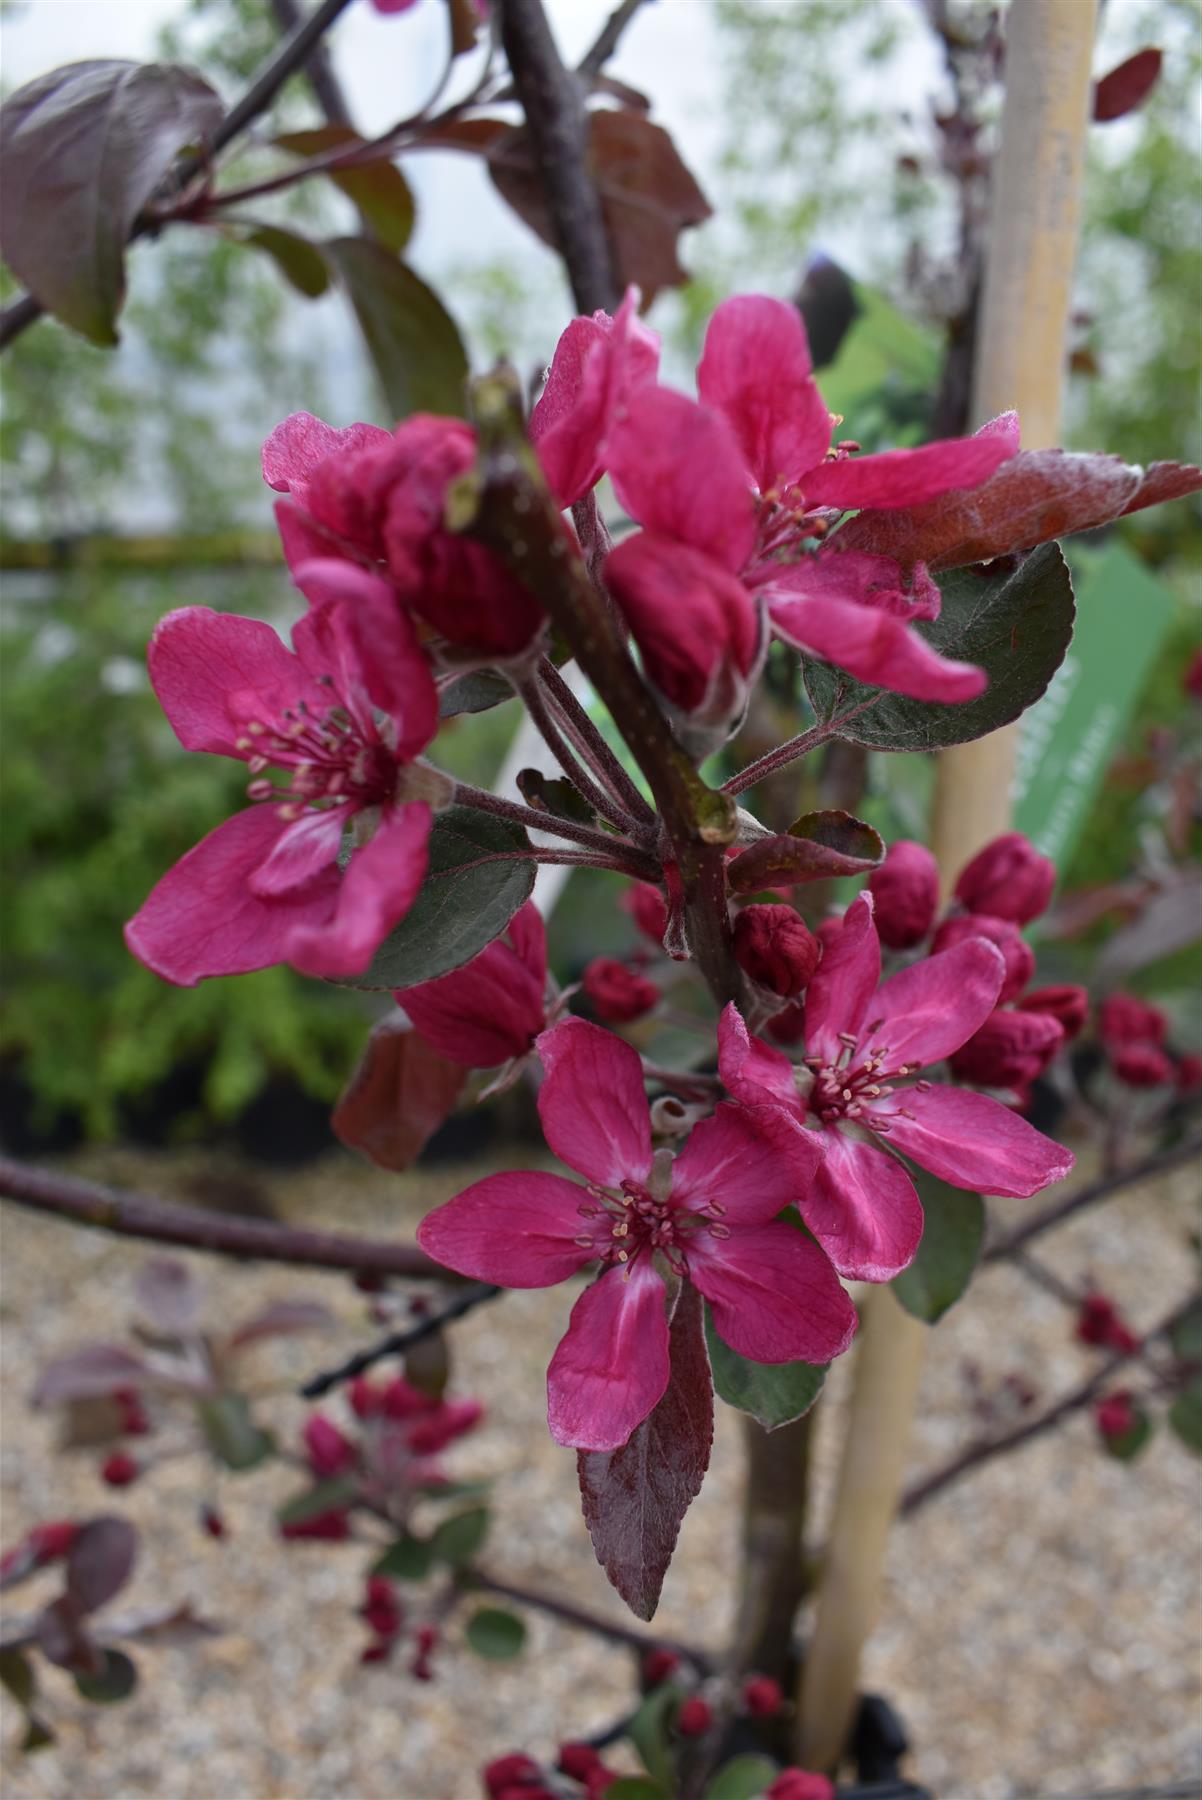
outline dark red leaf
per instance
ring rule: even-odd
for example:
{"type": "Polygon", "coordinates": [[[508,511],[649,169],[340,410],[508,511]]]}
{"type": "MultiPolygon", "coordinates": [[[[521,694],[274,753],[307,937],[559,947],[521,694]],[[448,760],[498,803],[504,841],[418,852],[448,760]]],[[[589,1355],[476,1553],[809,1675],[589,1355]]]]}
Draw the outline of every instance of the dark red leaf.
{"type": "Polygon", "coordinates": [[[880,864],[885,850],[879,835],[869,826],[840,810],[807,814],[791,827],[790,832],[760,839],[733,859],[727,872],[731,893],[744,895],[775,887],[789,887],[810,881],[864,873],[880,864]]]}
{"type": "Polygon", "coordinates": [[[187,1266],[175,1258],[155,1257],[143,1264],[135,1279],[134,1288],[135,1301],[146,1322],[156,1330],[169,1337],[184,1337],[195,1331],[199,1319],[201,1296],[200,1290],[187,1266]]]}
{"type": "Polygon", "coordinates": [[[466,1080],[467,1070],[443,1057],[406,1023],[398,1010],[379,1022],[371,1033],[359,1065],[332,1113],[332,1126],[342,1142],[383,1167],[399,1171],[410,1167],[428,1140],[454,1108],[466,1080]]]}
{"type": "Polygon", "coordinates": [[[334,1322],[334,1314],[319,1302],[307,1300],[281,1300],[269,1304],[231,1333],[224,1346],[226,1353],[239,1351],[267,1337],[297,1333],[302,1331],[328,1329],[334,1322]]]}
{"type": "Polygon", "coordinates": [[[1202,489],[1202,470],[1187,465],[1153,464],[1146,470],[1111,456],[1054,449],[1020,451],[978,489],[955,492],[915,507],[893,511],[865,510],[841,528],[833,541],[841,547],[891,556],[906,567],[922,560],[934,571],[951,569],[1025,551],[1073,532],[1093,529],[1127,513],[1202,489]]]}
{"type": "MultiPolygon", "coordinates": [[[[385,158],[342,169],[331,168],[327,177],[351,199],[377,240],[391,251],[398,252],[404,248],[412,232],[415,214],[413,195],[403,174],[391,161],[385,158]]],[[[348,125],[328,124],[318,128],[280,135],[275,141],[281,147],[306,160],[336,149],[361,145],[365,140],[348,125]]]]}
{"type": "Polygon", "coordinates": [[[137,1553],[137,1532],[127,1520],[107,1515],[90,1520],[78,1533],[68,1554],[66,1566],[66,1592],[81,1613],[90,1613],[102,1606],[120,1590],[131,1574],[137,1553]]]}
{"type": "Polygon", "coordinates": [[[79,1399],[110,1395],[124,1388],[134,1388],[152,1383],[156,1377],[152,1368],[142,1357],[120,1345],[95,1344],[82,1346],[47,1365],[38,1378],[31,1395],[31,1404],[41,1406],[79,1399]]]}
{"type": "Polygon", "coordinates": [[[101,1655],[88,1634],[79,1605],[67,1593],[47,1605],[37,1617],[33,1627],[38,1646],[49,1662],[76,1672],[92,1672],[100,1666],[101,1655]]]}
{"type": "Polygon", "coordinates": [[[1140,106],[1159,79],[1163,61],[1162,52],[1157,48],[1147,47],[1134,54],[1099,80],[1094,88],[1093,115],[1095,122],[1108,122],[1126,115],[1140,106]]]}
{"type": "Polygon", "coordinates": [[[124,249],[134,222],[181,150],[208,137],[224,114],[219,95],[196,72],[177,66],[107,60],[70,63],[22,87],[0,110],[0,154],[5,164],[0,244],[5,260],[47,310],[98,344],[116,343],[115,320],[124,298],[124,249]]]}
{"type": "Polygon", "coordinates": [[[610,1453],[579,1452],[578,1468],[584,1515],[598,1561],[612,1584],[637,1616],[647,1621],[654,1615],[685,1512],[699,1491],[709,1462],[713,1431],[713,1398],[700,1295],[686,1280],[679,1296],[671,1328],[671,1373],[668,1388],[655,1409],[621,1449],[610,1453]]]}

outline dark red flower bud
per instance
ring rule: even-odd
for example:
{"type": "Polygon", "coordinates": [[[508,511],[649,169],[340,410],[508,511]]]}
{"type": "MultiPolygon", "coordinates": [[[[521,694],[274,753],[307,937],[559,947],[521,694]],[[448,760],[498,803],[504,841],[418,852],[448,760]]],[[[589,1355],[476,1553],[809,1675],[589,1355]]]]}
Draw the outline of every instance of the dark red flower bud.
{"type": "Polygon", "coordinates": [[[1184,1095],[1193,1093],[1202,1088],[1202,1055],[1194,1053],[1187,1053],[1178,1060],[1176,1072],[1176,1085],[1179,1093],[1184,1095]]]}
{"type": "Polygon", "coordinates": [[[388,1660],[392,1647],[391,1639],[376,1639],[368,1643],[361,1651],[359,1660],[361,1664],[377,1664],[388,1660]]]}
{"type": "Polygon", "coordinates": [[[741,967],[755,981],[783,998],[793,999],[806,988],[819,961],[820,946],[794,908],[785,904],[753,904],[741,909],[734,922],[735,954],[741,967]]]}
{"type": "Polygon", "coordinates": [[[1005,973],[997,1004],[1001,1005],[1016,998],[1034,974],[1035,966],[1034,952],[1021,936],[1017,926],[1006,919],[976,913],[956,915],[943,921],[936,930],[932,944],[932,955],[972,937],[984,937],[1001,951],[1005,964],[1005,973]]]}
{"type": "Polygon", "coordinates": [[[382,1396],[382,1410],[389,1419],[400,1421],[433,1411],[439,1404],[437,1399],[417,1388],[403,1377],[397,1376],[385,1386],[382,1396]]]}
{"type": "Polygon", "coordinates": [[[43,1566],[66,1556],[72,1547],[81,1528],[74,1520],[50,1521],[33,1527],[28,1535],[28,1541],[33,1550],[38,1567],[43,1566]]]}
{"type": "Polygon", "coordinates": [[[474,1427],[483,1416],[484,1406],[478,1399],[466,1399],[458,1401],[439,1404],[437,1409],[415,1419],[408,1431],[406,1441],[415,1453],[426,1455],[434,1454],[474,1427]]]}
{"type": "Polygon", "coordinates": [[[1099,1010],[1098,1021],[1102,1042],[1111,1049],[1131,1043],[1163,1044],[1167,1033],[1168,1023],[1166,1015],[1158,1008],[1129,993],[1119,992],[1106,997],[1099,1010]]]}
{"type": "Polygon", "coordinates": [[[584,971],[582,986],[598,1019],[611,1024],[628,1023],[644,1015],[658,1003],[661,994],[655,983],[613,958],[595,958],[584,971]]]}
{"type": "Polygon", "coordinates": [[[962,869],[955,888],[955,897],[967,910],[1025,925],[1046,910],[1055,886],[1056,873],[1054,864],[1037,850],[1021,832],[1010,832],[992,840],[962,869]]]}
{"type": "Polygon", "coordinates": [[[843,918],[836,916],[831,916],[822,920],[816,928],[815,933],[823,954],[828,952],[843,930],[843,918]]]}
{"type": "Polygon", "coordinates": [[[765,1026],[766,1035],[779,1044],[794,1045],[805,1039],[805,1010],[803,1001],[798,1000],[790,1003],[768,1020],[765,1026]]]}
{"type": "Polygon", "coordinates": [[[385,1602],[368,1603],[361,1610],[360,1615],[377,1638],[387,1640],[396,1636],[400,1631],[402,1620],[401,1610],[395,1600],[389,1600],[385,1602]]]}
{"type": "Polygon", "coordinates": [[[383,1390],[374,1383],[366,1376],[359,1376],[350,1383],[347,1391],[349,1403],[353,1412],[361,1419],[372,1417],[382,1411],[384,1402],[383,1390]]]}
{"type": "Polygon", "coordinates": [[[677,1653],[667,1648],[653,1648],[645,1654],[642,1664],[642,1675],[645,1685],[649,1688],[653,1688],[670,1679],[680,1666],[681,1659],[677,1653]]]}
{"type": "Polygon", "coordinates": [[[1126,1437],[1138,1424],[1138,1416],[1131,1393],[1125,1390],[1120,1390],[1102,1398],[1094,1406],[1094,1417],[1097,1428],[1104,1439],[1110,1442],[1126,1437]]]}
{"type": "Polygon", "coordinates": [[[749,1678],[744,1685],[743,1694],[744,1709],[750,1716],[758,1718],[772,1718],[779,1712],[783,1703],[783,1694],[779,1683],[771,1677],[757,1675],[749,1678]]]}
{"type": "Polygon", "coordinates": [[[1111,1065],[1115,1076],[1126,1085],[1139,1090],[1169,1085],[1175,1081],[1174,1065],[1163,1050],[1151,1043],[1135,1043],[1122,1046],[1113,1053],[1111,1065]]]}
{"type": "Polygon", "coordinates": [[[1125,1323],[1115,1302],[1106,1294],[1095,1292],[1086,1295],[1082,1301],[1076,1325],[1076,1336],[1078,1341],[1097,1347],[1104,1347],[1131,1352],[1138,1348],[1139,1340],[1125,1323]]]}
{"type": "Polygon", "coordinates": [[[661,889],[649,882],[633,882],[620,898],[619,905],[633,920],[638,929],[659,948],[662,944],[668,921],[668,906],[661,889]]]}
{"type": "Polygon", "coordinates": [[[702,1736],[712,1723],[713,1717],[712,1708],[701,1696],[692,1696],[683,1701],[677,1713],[675,1723],[678,1734],[687,1737],[702,1736]]]}
{"type": "Polygon", "coordinates": [[[280,1533],[283,1538],[290,1540],[344,1541],[350,1536],[350,1521],[348,1508],[333,1509],[301,1520],[280,1524],[280,1533]]]}
{"type": "Polygon", "coordinates": [[[765,1791],[764,1800],[834,1800],[835,1788],[829,1778],[822,1774],[805,1771],[799,1768],[786,1768],[765,1791]]]}
{"type": "Polygon", "coordinates": [[[989,1087],[1020,1088],[1034,1080],[1049,1064],[1064,1040],[1063,1029],[1056,1019],[1045,1013],[1031,1013],[1006,1009],[994,1011],[973,1036],[949,1058],[951,1069],[963,1080],[989,1087]]]}
{"type": "Polygon", "coordinates": [[[1196,699],[1202,699],[1202,647],[1199,647],[1192,656],[1187,666],[1183,679],[1183,689],[1186,694],[1196,699]]]}
{"type": "Polygon", "coordinates": [[[621,1778],[619,1772],[610,1770],[603,1764],[599,1764],[585,1779],[585,1792],[586,1800],[600,1800],[621,1778]]]}
{"type": "Polygon", "coordinates": [[[524,1782],[528,1784],[542,1780],[540,1766],[530,1756],[520,1753],[511,1753],[489,1763],[482,1771],[482,1777],[489,1800],[498,1800],[502,1789],[518,1786],[524,1782]]]}
{"type": "Polygon", "coordinates": [[[880,939],[888,947],[899,950],[913,947],[925,939],[933,925],[939,902],[939,881],[937,863],[929,849],[914,841],[900,840],[890,847],[882,864],[870,874],[867,885],[874,898],[874,918],[880,939]]]}
{"type": "Polygon", "coordinates": [[[316,1412],[307,1420],[303,1429],[303,1440],[310,1467],[315,1475],[325,1478],[343,1473],[354,1466],[357,1454],[355,1447],[339,1428],[321,1414],[316,1412]]]}
{"type": "Polygon", "coordinates": [[[133,1456],[123,1452],[118,1452],[109,1456],[102,1464],[100,1473],[104,1483],[114,1487],[124,1487],[136,1480],[141,1471],[141,1466],[133,1456]]]}
{"type": "Polygon", "coordinates": [[[558,1747],[557,1766],[563,1773],[580,1782],[585,1782],[595,1769],[603,1767],[602,1759],[598,1751],[590,1744],[579,1742],[565,1742],[558,1747]]]}
{"type": "Polygon", "coordinates": [[[120,1414],[119,1430],[126,1435],[144,1435],[150,1432],[150,1422],[139,1394],[134,1389],[121,1389],[112,1396],[120,1414]]]}
{"type": "Polygon", "coordinates": [[[209,1506],[204,1506],[201,1510],[201,1523],[204,1530],[212,1539],[219,1540],[225,1538],[228,1529],[223,1516],[215,1509],[209,1506]]]}
{"type": "Polygon", "coordinates": [[[1088,1018],[1089,1000],[1086,989],[1074,984],[1058,984],[1030,990],[1015,1002],[1021,1010],[1047,1013],[1060,1022],[1067,1040],[1077,1037],[1088,1018]]]}

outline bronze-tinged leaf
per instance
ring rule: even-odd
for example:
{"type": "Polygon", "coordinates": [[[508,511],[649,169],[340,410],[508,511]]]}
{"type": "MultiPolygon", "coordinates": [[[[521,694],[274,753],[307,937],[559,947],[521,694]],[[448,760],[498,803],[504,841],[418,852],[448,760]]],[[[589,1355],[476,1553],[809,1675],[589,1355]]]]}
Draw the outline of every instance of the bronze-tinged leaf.
{"type": "Polygon", "coordinates": [[[906,567],[923,560],[932,571],[948,570],[1020,553],[1071,533],[1093,529],[1130,512],[1202,489],[1202,469],[1179,464],[1153,464],[1146,470],[1113,456],[1054,449],[1020,451],[978,488],[950,493],[916,507],[892,511],[864,510],[840,529],[830,541],[840,549],[852,549],[890,556],[906,567]]]}
{"type": "Polygon", "coordinates": [[[321,251],[310,241],[295,233],[273,226],[261,225],[247,232],[240,241],[269,255],[283,276],[295,290],[306,298],[318,298],[329,289],[330,275],[321,251]]]}
{"type": "Polygon", "coordinates": [[[0,153],[5,171],[0,219],[0,253],[45,309],[98,345],[116,344],[115,322],[125,293],[124,250],[135,221],[183,148],[204,142],[224,116],[221,98],[198,73],[178,65],[101,60],[73,63],[50,72],[18,90],[0,110],[0,153]]]}
{"type": "Polygon", "coordinates": [[[66,1565],[66,1593],[80,1614],[87,1614],[100,1608],[123,1587],[131,1575],[137,1554],[138,1539],[136,1530],[126,1519],[104,1515],[89,1520],[77,1534],[68,1553],[66,1565]]]}
{"type": "Polygon", "coordinates": [[[446,1059],[409,1026],[398,1009],[374,1026],[361,1060],[332,1114],[332,1127],[342,1142],[382,1167],[400,1171],[412,1165],[426,1143],[454,1109],[467,1078],[467,1069],[446,1059]]]}
{"type": "Polygon", "coordinates": [[[881,838],[870,826],[841,810],[804,815],[787,833],[761,839],[735,857],[729,865],[728,880],[732,894],[745,895],[776,887],[789,887],[812,881],[865,873],[880,864],[885,853],[881,838]]]}
{"type": "Polygon", "coordinates": [[[1124,116],[1139,107],[1155,86],[1160,76],[1163,59],[1162,53],[1158,48],[1146,47],[1129,57],[1099,80],[1094,88],[1093,119],[1097,123],[1108,122],[1124,116]]]}
{"type": "Polygon", "coordinates": [[[713,1433],[713,1391],[705,1341],[701,1297],[687,1280],[680,1292],[671,1326],[669,1386],[653,1411],[622,1448],[610,1453],[579,1452],[578,1469],[584,1516],[598,1561],[609,1580],[639,1619],[652,1619],[685,1513],[699,1491],[709,1462],[713,1433]]]}
{"type": "MultiPolygon", "coordinates": [[[[405,247],[412,232],[415,218],[415,203],[405,175],[385,156],[377,160],[326,171],[326,175],[354,204],[373,235],[387,249],[397,253],[405,247]]],[[[283,134],[274,140],[281,148],[307,160],[334,150],[362,145],[365,141],[350,125],[328,124],[318,128],[283,134]]]]}
{"type": "Polygon", "coordinates": [[[362,237],[345,237],[326,242],[322,251],[351,302],[391,414],[398,420],[420,411],[463,416],[469,363],[457,326],[436,293],[382,244],[362,237]]]}

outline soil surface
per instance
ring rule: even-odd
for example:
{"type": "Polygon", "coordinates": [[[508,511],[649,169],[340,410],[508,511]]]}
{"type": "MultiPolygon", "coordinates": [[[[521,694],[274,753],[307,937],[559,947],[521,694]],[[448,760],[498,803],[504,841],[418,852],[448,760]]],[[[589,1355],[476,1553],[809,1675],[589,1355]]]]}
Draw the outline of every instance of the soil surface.
{"type": "MultiPolygon", "coordinates": [[[[550,1756],[558,1740],[600,1730],[630,1707],[630,1653],[532,1612],[527,1656],[511,1664],[482,1663],[450,1632],[428,1684],[411,1679],[406,1663],[360,1666],[362,1545],[280,1543],[271,1509],[297,1487],[297,1472],[277,1464],[216,1482],[201,1457],[165,1454],[184,1432],[178,1412],[133,1447],[164,1456],[138,1483],[118,1495],[99,1482],[96,1452],[55,1453],[58,1421],[24,1404],[40,1364],[79,1341],[122,1338],[130,1321],[130,1280],[147,1253],[141,1246],[6,1207],[4,1228],[3,1543],[10,1546],[37,1520],[117,1510],[141,1528],[140,1563],[118,1609],[187,1599],[226,1630],[189,1648],[137,1648],[141,1685],[121,1707],[86,1707],[58,1671],[46,1668],[42,1703],[58,1742],[28,1759],[16,1753],[21,1718],[7,1696],[0,1711],[6,1796],[21,1800],[477,1800],[480,1764],[513,1748],[550,1756]],[[216,1543],[199,1529],[198,1508],[218,1494],[230,1535],[216,1543]]],[[[1164,1428],[1130,1467],[1102,1455],[1087,1415],[964,1478],[894,1530],[883,1613],[867,1654],[865,1685],[892,1698],[914,1742],[907,1771],[943,1800],[1077,1794],[1202,1775],[1200,1602],[1202,1468],[1164,1428]]],[[[572,1456],[549,1441],[542,1412],[544,1367],[566,1320],[568,1290],[508,1294],[456,1327],[456,1389],[485,1399],[487,1423],[448,1455],[453,1476],[494,1480],[495,1530],[482,1560],[518,1583],[554,1589],[613,1619],[629,1617],[595,1565],[579,1512],[572,1456]]],[[[1037,1391],[1037,1409],[1095,1367],[1061,1301],[1012,1266],[992,1265],[932,1334],[911,1458],[915,1476],[937,1466],[981,1428],[982,1399],[1013,1421],[1013,1377],[1037,1391]]],[[[241,1205],[267,1200],[281,1216],[372,1234],[410,1235],[420,1214],[480,1172],[444,1166],[400,1180],[339,1156],[286,1176],[219,1165],[196,1154],[92,1153],[72,1168],[118,1183],[191,1199],[236,1178],[241,1205]]],[[[1188,1173],[1088,1212],[1039,1243],[1040,1259],[1066,1281],[1095,1283],[1116,1294],[1137,1330],[1150,1328],[1189,1289],[1198,1179],[1188,1173]]],[[[273,1298],[320,1297],[339,1314],[335,1333],[265,1342],[245,1365],[282,1441],[293,1443],[306,1410],[292,1392],[304,1378],[379,1332],[347,1279],[196,1256],[216,1322],[234,1322],[273,1298]]],[[[732,1616],[739,1522],[741,1444],[738,1417],[721,1407],[713,1467],[685,1525],[654,1628],[720,1646],[732,1616]]],[[[829,1506],[849,1370],[838,1366],[829,1381],[817,1427],[818,1528],[829,1506]]],[[[49,1572],[12,1595],[20,1612],[55,1590],[49,1572]]],[[[1025,1203],[1003,1202],[995,1210],[1013,1222],[1025,1203]]]]}

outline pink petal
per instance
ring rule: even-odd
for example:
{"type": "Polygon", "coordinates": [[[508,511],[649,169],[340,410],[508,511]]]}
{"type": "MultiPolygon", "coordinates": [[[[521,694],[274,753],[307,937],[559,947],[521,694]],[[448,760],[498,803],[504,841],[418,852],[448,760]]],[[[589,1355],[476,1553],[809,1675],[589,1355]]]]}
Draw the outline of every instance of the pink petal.
{"type": "Polygon", "coordinates": [[[776,1222],[735,1227],[724,1241],[697,1232],[689,1241],[687,1257],[691,1280],[710,1302],[715,1326],[723,1340],[739,1354],[759,1363],[825,1362],[848,1348],[857,1325],[856,1313],[825,1253],[792,1225],[776,1222]]]}
{"type": "Polygon", "coordinates": [[[470,1068],[490,1068],[527,1052],[545,1025],[545,932],[536,908],[528,901],[507,930],[513,945],[498,938],[462,968],[430,982],[398,991],[395,996],[423,1037],[443,1055],[470,1068]],[[536,931],[529,922],[530,913],[537,923],[536,931]],[[519,942],[526,955],[519,954],[519,942]]]}
{"type": "Polygon", "coordinates": [[[652,1153],[649,1109],[645,1094],[641,1058],[634,1048],[614,1034],[584,1020],[568,1018],[538,1038],[536,1048],[548,1074],[538,1095],[538,1110],[548,1145],[562,1161],[602,1187],[616,1187],[624,1179],[643,1180],[651,1168],[652,1153]]]}
{"type": "Polygon", "coordinates": [[[770,600],[769,613],[773,630],[786,641],[853,674],[858,680],[915,698],[955,704],[975,698],[987,687],[987,675],[977,666],[942,657],[899,617],[869,607],[817,597],[803,600],[770,600]]]}
{"type": "Polygon", "coordinates": [[[361,562],[362,554],[337,533],[318,522],[291,500],[276,501],[273,508],[285,561],[291,572],[310,561],[342,556],[361,562]]]}
{"type": "Polygon", "coordinates": [[[671,1200],[691,1211],[700,1212],[712,1202],[720,1204],[723,1221],[737,1228],[741,1223],[759,1224],[775,1217],[796,1197],[796,1184],[777,1147],[757,1124],[759,1109],[752,1114],[726,1102],[693,1129],[684,1148],[673,1164],[671,1200]]]}
{"type": "Polygon", "coordinates": [[[967,1041],[994,1009],[1007,968],[998,948],[982,936],[970,937],[950,948],[915,962],[884,981],[867,1010],[856,1058],[880,1045],[889,1070],[898,1070],[904,1062],[912,1069],[939,1062],[967,1041]]]}
{"type": "Polygon", "coordinates": [[[744,586],[719,561],[688,546],[644,531],[625,539],[605,560],[605,578],[641,651],[649,675],[660,692],[684,711],[693,712],[702,706],[726,665],[738,684],[756,662],[762,632],[757,606],[744,586]]]}
{"type": "Polygon", "coordinates": [[[188,987],[207,977],[248,972],[288,960],[288,941],[299,920],[318,925],[333,914],[339,879],[333,864],[304,891],[289,899],[266,899],[251,892],[250,877],[267,857],[284,828],[275,806],[257,805],[238,813],[214,830],[166,873],[125,929],[125,941],[134,955],[163,979],[188,987]]]}
{"type": "Polygon", "coordinates": [[[294,569],[294,580],[315,609],[292,631],[297,653],[314,674],[332,675],[336,692],[362,726],[365,736],[376,737],[373,709],[384,712],[394,723],[396,757],[403,762],[413,761],[439,730],[438,698],[431,671],[412,624],[390,584],[351,563],[329,558],[294,569]]]}
{"type": "Polygon", "coordinates": [[[840,1274],[848,1278],[877,1282],[889,1280],[912,1261],[922,1236],[924,1215],[912,1180],[898,1160],[884,1151],[831,1127],[816,1134],[824,1151],[812,1187],[797,1198],[801,1216],[840,1274]]]}
{"type": "Polygon", "coordinates": [[[586,1189],[562,1177],[551,1173],[517,1171],[485,1177],[430,1213],[417,1228],[417,1241],[429,1256],[458,1274],[512,1288],[533,1288],[554,1285],[573,1275],[595,1255],[593,1249],[574,1242],[589,1226],[577,1209],[587,1201],[586,1189]]]}
{"type": "Polygon", "coordinates": [[[638,289],[629,288],[612,322],[603,312],[573,320],[560,337],[544,391],[532,412],[529,429],[550,485],[561,507],[573,505],[594,486],[603,471],[606,436],[617,406],[633,387],[654,381],[659,359],[659,338],[637,319],[638,289]]]}
{"type": "Polygon", "coordinates": [[[723,414],[735,433],[754,481],[761,491],[792,486],[823,461],[831,440],[831,416],[813,378],[810,354],[803,321],[795,306],[763,296],[750,294],[723,301],[711,318],[697,375],[701,402],[723,414]]]}
{"type": "Polygon", "coordinates": [[[971,1191],[1007,1197],[1026,1197],[1065,1177],[1074,1166],[1074,1156],[1000,1102],[988,1096],[949,1086],[934,1086],[922,1093],[911,1087],[873,1108],[873,1113],[886,1113],[891,1119],[889,1143],[940,1178],[971,1191]]]}
{"type": "Polygon", "coordinates": [[[377,948],[410,908],[425,878],[432,813],[426,802],[416,802],[399,807],[385,808],[379,827],[370,842],[356,849],[340,880],[333,917],[323,927],[301,922],[288,937],[287,960],[306,973],[327,977],[360,974],[368,967],[377,948]]]}
{"type": "Polygon", "coordinates": [[[540,911],[533,901],[528,901],[515,914],[507,929],[507,935],[518,958],[541,992],[545,986],[547,967],[547,943],[546,930],[540,911]]]}
{"type": "Polygon", "coordinates": [[[725,419],[672,390],[649,386],[635,391],[609,433],[608,464],[619,502],[644,527],[662,537],[676,539],[709,556],[732,572],[741,569],[752,551],[756,530],[755,506],[743,469],[743,458],[725,419]]]}
{"type": "Polygon", "coordinates": [[[321,463],[335,454],[346,454],[387,443],[391,435],[382,428],[358,422],[344,429],[334,428],[305,411],[290,416],[274,429],[264,444],[262,452],[262,468],[265,481],[273,490],[294,492],[305,486],[321,463]]]}
{"type": "Polygon", "coordinates": [[[975,435],[979,437],[987,436],[1000,438],[1006,444],[1009,456],[1016,454],[1020,448],[1020,421],[1018,411],[1011,409],[993,417],[979,428],[975,435]]]}
{"type": "Polygon", "coordinates": [[[663,1396],[669,1382],[669,1335],[663,1282],[648,1260],[640,1258],[631,1268],[613,1267],[583,1292],[573,1308],[567,1332],[554,1353],[547,1373],[548,1421],[552,1436],[561,1444],[589,1451],[611,1451],[622,1447],[663,1396]]]}
{"type": "Polygon", "coordinates": [[[880,977],[880,946],[873,920],[871,895],[862,894],[848,907],[839,934],[827,945],[806,994],[806,1052],[834,1063],[843,1049],[839,1033],[857,1035],[880,977]]]}
{"type": "Polygon", "coordinates": [[[256,620],[220,613],[204,607],[189,607],[169,613],[156,625],[148,650],[149,675],[156,695],[184,748],[244,758],[252,752],[237,747],[250,722],[275,726],[285,710],[303,700],[325,709],[322,692],[272,628],[256,620]]]}
{"type": "Polygon", "coordinates": [[[792,1063],[784,1053],[751,1036],[741,1015],[733,1003],[728,1003],[721,1016],[718,1028],[719,1072],[724,1085],[734,1099],[745,1105],[775,1102],[800,1116],[801,1108],[792,1063]]]}
{"type": "Polygon", "coordinates": [[[830,461],[808,473],[803,484],[807,505],[886,509],[918,505],[948,492],[974,489],[985,481],[1013,454],[1008,433],[997,431],[971,437],[936,441],[913,449],[898,449],[830,461]]]}
{"type": "Polygon", "coordinates": [[[839,550],[838,536],[830,543],[792,563],[761,562],[754,571],[755,586],[771,603],[818,599],[856,603],[907,620],[938,618],[941,607],[941,593],[921,563],[906,573],[893,558],[852,550],[839,550]]]}
{"type": "Polygon", "coordinates": [[[305,888],[337,860],[346,821],[342,808],[306,812],[293,822],[284,825],[264,860],[246,879],[250,892],[261,898],[271,899],[293,894],[305,888]]]}

